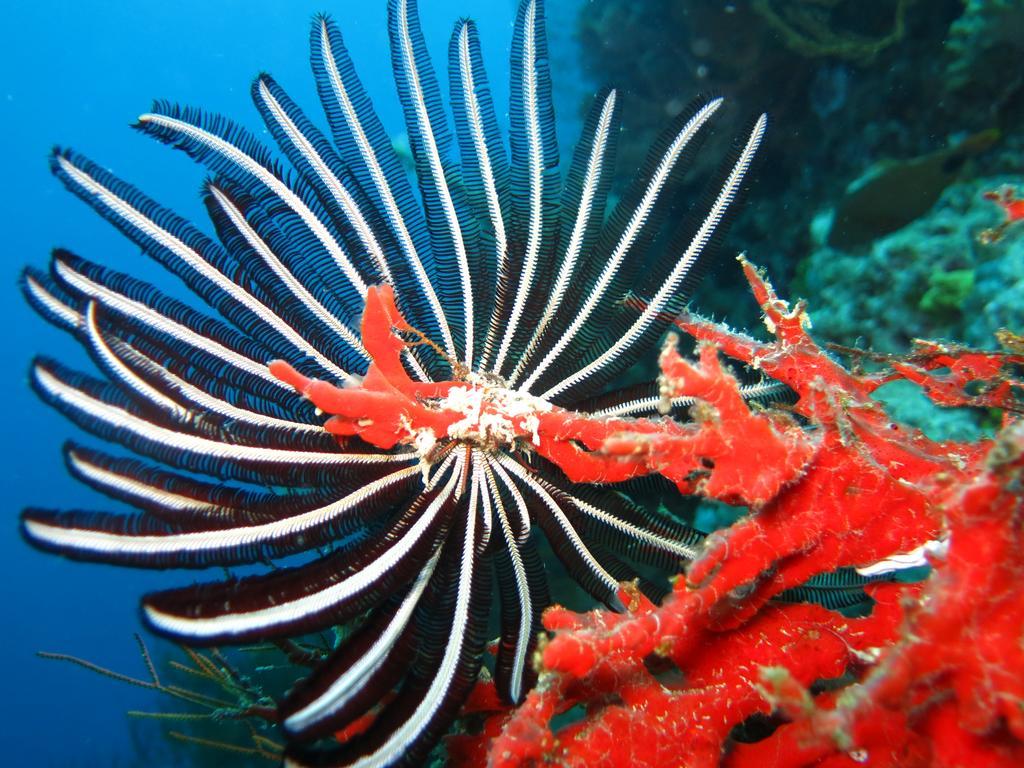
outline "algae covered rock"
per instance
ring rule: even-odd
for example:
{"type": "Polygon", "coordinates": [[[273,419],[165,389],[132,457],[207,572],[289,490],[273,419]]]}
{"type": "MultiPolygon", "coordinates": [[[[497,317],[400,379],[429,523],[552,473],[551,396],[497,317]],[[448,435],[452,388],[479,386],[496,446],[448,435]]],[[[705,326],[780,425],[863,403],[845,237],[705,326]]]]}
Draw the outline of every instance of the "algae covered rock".
{"type": "Polygon", "coordinates": [[[912,338],[943,338],[989,349],[996,345],[994,334],[1003,327],[1018,332],[1024,327],[1024,227],[1010,231],[1000,241],[987,245],[978,242],[978,234],[1000,220],[1000,210],[982,195],[1008,181],[998,177],[953,184],[929,212],[907,226],[871,243],[866,250],[851,252],[820,244],[802,265],[800,291],[816,298],[815,331],[823,337],[843,344],[858,338],[862,345],[881,353],[905,351],[912,338]]]}

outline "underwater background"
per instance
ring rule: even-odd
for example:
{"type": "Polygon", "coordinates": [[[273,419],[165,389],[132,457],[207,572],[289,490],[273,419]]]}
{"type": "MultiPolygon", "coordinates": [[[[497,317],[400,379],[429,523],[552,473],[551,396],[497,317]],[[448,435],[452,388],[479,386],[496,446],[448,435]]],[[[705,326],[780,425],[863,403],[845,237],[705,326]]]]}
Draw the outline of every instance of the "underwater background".
{"type": "MultiPolygon", "coordinates": [[[[625,130],[618,167],[625,176],[637,166],[659,127],[703,90],[728,96],[729,117],[719,129],[723,142],[746,117],[768,109],[773,122],[746,208],[727,239],[726,256],[742,248],[770,270],[782,293],[809,298],[816,331],[822,339],[898,352],[914,337],[940,337],[991,348],[995,329],[1024,329],[1024,238],[1018,226],[993,245],[978,244],[977,233],[1000,222],[1000,213],[980,193],[1024,180],[1024,0],[879,0],[867,14],[858,0],[642,0],[548,1],[559,141],[565,157],[579,132],[580,111],[598,84],[609,83],[623,90],[625,130]]],[[[26,505],[103,508],[103,501],[66,475],[59,450],[75,428],[33,396],[25,375],[34,354],[88,366],[78,344],[38,319],[20,295],[19,276],[25,264],[43,267],[51,247],[62,246],[145,279],[163,280],[163,271],[62,188],[46,169],[53,144],[80,150],[203,227],[206,218],[197,192],[204,173],[188,159],[127,128],[158,97],[227,114],[260,133],[248,88],[253,76],[266,69],[314,115],[316,98],[308,67],[308,19],[321,10],[336,17],[376,108],[393,137],[403,132],[388,56],[384,0],[325,2],[6,2],[0,41],[0,135],[7,152],[3,198],[3,310],[9,337],[3,381],[6,521],[0,543],[6,613],[3,630],[5,762],[15,766],[195,765],[204,753],[194,747],[169,749],[158,724],[127,719],[127,710],[158,711],[163,705],[154,694],[36,656],[37,651],[64,652],[133,676],[146,676],[132,634],[140,629],[136,603],[143,592],[180,583],[173,575],[81,564],[37,553],[18,538],[16,516],[26,505]]],[[[508,46],[514,1],[420,0],[424,34],[437,67],[444,61],[451,25],[461,15],[477,19],[497,105],[506,103],[508,46]]],[[[741,326],[755,321],[737,274],[725,258],[699,290],[696,306],[741,326]]],[[[897,392],[894,410],[938,435],[965,438],[987,428],[983,414],[940,414],[897,392]]],[[[155,640],[151,645],[158,664],[170,647],[155,640]]]]}

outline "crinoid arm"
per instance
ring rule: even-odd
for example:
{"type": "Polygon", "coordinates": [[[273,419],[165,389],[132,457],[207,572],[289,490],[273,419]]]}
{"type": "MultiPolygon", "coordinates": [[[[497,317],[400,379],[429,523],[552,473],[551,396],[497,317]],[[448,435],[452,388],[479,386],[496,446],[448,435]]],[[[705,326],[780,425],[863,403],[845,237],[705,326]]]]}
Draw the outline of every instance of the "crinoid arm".
{"type": "MultiPolygon", "coordinates": [[[[160,101],[138,119],[138,131],[189,155],[211,175],[202,188],[213,234],[194,225],[76,151],[55,151],[51,171],[65,186],[195,294],[196,303],[63,250],[54,252],[49,272],[26,271],[23,292],[44,318],[76,337],[99,372],[78,372],[55,360],[38,359],[30,378],[41,398],[114,450],[68,444],[67,468],[89,487],[138,509],[136,514],[28,509],[21,518],[24,538],[41,549],[78,559],[144,568],[275,565],[269,572],[153,593],[142,600],[149,627],[190,646],[274,640],[343,625],[345,639],[279,706],[289,765],[417,765],[452,722],[481,671],[492,604],[500,629],[494,678],[505,703],[521,702],[535,680],[531,663],[549,594],[539,543],[544,536],[564,569],[597,601],[621,611],[620,584],[653,566],[673,574],[696,554],[702,535],[677,520],[635,505],[609,485],[633,472],[608,473],[590,486],[577,483],[577,448],[558,435],[559,424],[590,424],[656,413],[654,390],[617,390],[622,370],[649,355],[689,296],[735,205],[767,124],[761,115],[741,137],[711,191],[680,224],[679,182],[723,100],[698,101],[670,124],[625,194],[606,216],[623,96],[610,89],[597,94],[565,177],[560,173],[543,2],[521,0],[513,31],[508,142],[498,122],[474,22],[455,24],[447,62],[452,119],[443,106],[440,80],[427,55],[414,0],[389,0],[390,56],[416,170],[407,175],[356,71],[337,24],[325,16],[313,20],[310,61],[326,121],[323,129],[267,74],[256,77],[251,95],[275,148],[221,115],[160,101]],[[648,297],[639,312],[628,297],[648,297]]],[[[666,588],[640,579],[653,597],[666,588]]]]}

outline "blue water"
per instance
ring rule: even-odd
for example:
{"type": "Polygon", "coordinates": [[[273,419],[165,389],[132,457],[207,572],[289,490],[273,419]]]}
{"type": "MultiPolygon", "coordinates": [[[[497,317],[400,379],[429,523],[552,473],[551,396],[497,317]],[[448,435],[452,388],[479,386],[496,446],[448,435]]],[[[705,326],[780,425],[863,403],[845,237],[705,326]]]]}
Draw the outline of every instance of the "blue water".
{"type": "MultiPolygon", "coordinates": [[[[131,635],[140,629],[136,605],[143,591],[189,583],[193,574],[154,573],[75,563],[33,551],[17,536],[17,514],[26,506],[100,509],[111,505],[66,477],[59,448],[67,438],[96,443],[37,400],[27,385],[26,373],[33,355],[42,353],[88,367],[88,361],[70,338],[37,318],[20,296],[17,280],[24,264],[45,268],[50,249],[58,245],[167,287],[173,280],[49,176],[47,154],[54,144],[72,147],[111,169],[166,205],[202,223],[205,219],[197,192],[204,173],[188,159],[130,130],[128,125],[158,97],[223,112],[260,133],[259,121],[249,99],[249,82],[258,71],[268,70],[312,116],[320,116],[307,60],[309,18],[322,9],[338,18],[361,75],[387,126],[396,134],[402,129],[387,53],[385,0],[329,2],[254,0],[93,3],[18,0],[7,4],[0,40],[0,133],[6,157],[0,203],[4,233],[2,297],[6,334],[3,386],[4,523],[0,528],[0,579],[4,592],[2,714],[5,766],[125,766],[141,764],[129,736],[127,709],[156,709],[152,693],[108,680],[75,667],[36,658],[37,650],[67,652],[132,675],[146,675],[131,635]]],[[[507,60],[514,2],[475,3],[468,0],[421,0],[424,31],[436,65],[443,64],[452,22],[462,14],[477,18],[497,104],[507,103],[507,60]]],[[[552,13],[568,18],[574,3],[553,3],[552,13]]],[[[561,111],[574,123],[575,104],[561,111]]]]}

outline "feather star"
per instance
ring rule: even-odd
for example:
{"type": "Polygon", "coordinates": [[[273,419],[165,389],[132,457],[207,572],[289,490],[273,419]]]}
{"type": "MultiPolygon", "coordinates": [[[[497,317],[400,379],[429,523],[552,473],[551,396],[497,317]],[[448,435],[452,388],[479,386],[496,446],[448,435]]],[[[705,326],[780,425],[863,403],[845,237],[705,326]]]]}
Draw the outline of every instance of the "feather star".
{"type": "Polygon", "coordinates": [[[31,380],[40,396],[81,428],[142,456],[137,459],[71,444],[65,454],[70,471],[89,486],[141,510],[137,515],[31,509],[22,514],[23,535],[35,546],[78,559],[147,568],[227,567],[308,554],[268,573],[150,594],[143,599],[144,617],[154,630],[188,644],[208,644],[288,637],[341,624],[351,625],[347,638],[279,707],[291,766],[419,764],[451,723],[481,669],[495,576],[501,629],[496,666],[499,689],[508,702],[519,702],[532,682],[531,657],[549,598],[535,524],[573,577],[596,598],[619,609],[618,581],[636,576],[630,560],[676,569],[695,554],[702,535],[601,486],[576,485],[547,460],[538,420],[555,407],[619,417],[656,413],[658,387],[612,391],[615,379],[654,345],[684,303],[765,131],[763,114],[736,148],[712,193],[681,226],[675,189],[697,142],[723,100],[696,104],[672,122],[630,187],[606,217],[621,104],[614,89],[597,94],[564,180],[559,171],[542,0],[522,0],[514,27],[508,150],[496,118],[473,21],[457,22],[449,49],[451,128],[412,0],[389,0],[390,53],[415,165],[415,178],[407,177],[330,18],[313,22],[311,63],[330,134],[324,134],[271,77],[260,75],[251,95],[288,168],[250,134],[223,117],[159,102],[136,129],[192,156],[212,174],[203,191],[215,239],[78,153],[56,150],[51,168],[65,186],[181,280],[214,312],[207,314],[145,283],[63,251],[55,251],[49,274],[27,270],[25,295],[46,319],[73,334],[93,357],[101,379],[40,358],[31,380]],[[341,747],[325,738],[377,708],[381,711],[367,732],[341,747]],[[625,300],[630,294],[650,297],[639,311],[625,300]]]}

